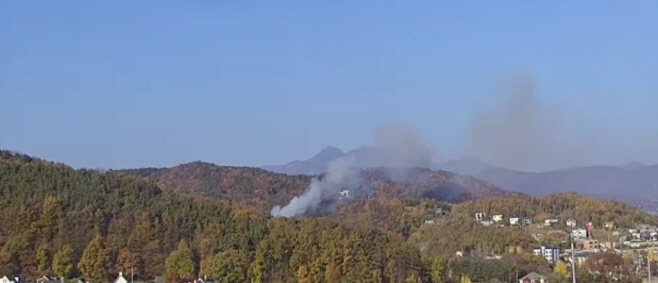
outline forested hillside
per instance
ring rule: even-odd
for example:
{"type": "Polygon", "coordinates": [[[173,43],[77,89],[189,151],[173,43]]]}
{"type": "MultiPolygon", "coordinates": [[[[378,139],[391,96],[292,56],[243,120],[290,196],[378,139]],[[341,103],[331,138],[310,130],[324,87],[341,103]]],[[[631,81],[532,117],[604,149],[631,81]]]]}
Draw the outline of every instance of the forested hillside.
{"type": "MultiPolygon", "coordinates": [[[[383,187],[376,197],[348,202],[340,206],[337,212],[327,217],[296,220],[270,217],[268,213],[245,202],[193,197],[160,188],[155,182],[134,178],[118,172],[101,173],[89,170],[75,170],[64,165],[46,162],[24,155],[0,151],[0,274],[21,274],[27,279],[46,274],[70,278],[79,277],[98,282],[107,282],[119,273],[134,270],[136,279],[150,280],[164,274],[169,282],[186,282],[197,276],[206,276],[225,282],[458,282],[465,276],[478,281],[498,280],[508,281],[532,271],[551,272],[546,260],[531,255],[530,250],[536,243],[528,233],[517,227],[483,226],[472,220],[471,212],[483,207],[512,209],[516,206],[529,213],[549,210],[560,204],[560,199],[535,200],[542,209],[533,210],[519,203],[525,198],[503,197],[492,201],[484,200],[455,205],[404,192],[404,182],[412,183],[418,176],[409,174],[395,186],[380,180],[377,175],[380,169],[364,173],[374,175],[368,178],[383,187]],[[487,259],[493,254],[504,256],[498,260],[487,259]],[[440,213],[452,210],[453,216],[440,213]],[[464,256],[454,256],[459,250],[464,256]]],[[[578,211],[583,214],[622,209],[612,202],[587,202],[583,200],[557,209],[578,211]]],[[[636,211],[628,209],[612,213],[622,218],[602,218],[620,221],[627,213],[635,223],[654,220],[636,211]]],[[[435,174],[421,169],[418,174],[435,174]]],[[[302,183],[308,181],[303,177],[296,177],[302,183]]]]}
{"type": "MultiPolygon", "coordinates": [[[[170,168],[148,168],[117,171],[117,172],[154,181],[157,185],[165,190],[212,199],[228,200],[241,203],[269,208],[276,204],[284,204],[294,197],[299,195],[305,191],[312,177],[304,175],[289,175],[273,173],[261,169],[246,167],[230,167],[201,162],[193,162],[170,168]]],[[[402,199],[411,198],[416,199],[427,198],[451,202],[459,202],[467,200],[474,200],[507,195],[508,193],[497,187],[475,178],[442,171],[432,171],[428,169],[416,168],[393,172],[389,169],[383,168],[364,169],[361,173],[365,186],[374,189],[376,193],[402,199]]]]}
{"type": "Polygon", "coordinates": [[[150,279],[166,273],[168,280],[189,279],[200,274],[217,278],[224,282],[282,282],[324,277],[329,282],[395,282],[408,278],[426,278],[427,274],[417,250],[405,244],[403,238],[369,227],[343,226],[338,221],[313,219],[301,221],[277,219],[223,202],[200,200],[161,191],[154,183],[113,173],[103,174],[94,171],[74,170],[65,166],[45,162],[25,156],[2,152],[0,160],[0,246],[0,274],[22,274],[31,279],[43,273],[67,277],[82,276],[91,280],[107,280],[121,271],[127,272],[133,266],[137,278],[150,279]]]}
{"type": "Polygon", "coordinates": [[[226,200],[270,208],[275,204],[285,203],[293,197],[304,192],[310,182],[311,177],[302,175],[292,176],[281,174],[271,173],[259,168],[219,166],[210,163],[200,162],[193,162],[184,164],[171,168],[146,168],[116,171],[116,172],[155,182],[161,189],[186,195],[216,200],[226,200]]]}

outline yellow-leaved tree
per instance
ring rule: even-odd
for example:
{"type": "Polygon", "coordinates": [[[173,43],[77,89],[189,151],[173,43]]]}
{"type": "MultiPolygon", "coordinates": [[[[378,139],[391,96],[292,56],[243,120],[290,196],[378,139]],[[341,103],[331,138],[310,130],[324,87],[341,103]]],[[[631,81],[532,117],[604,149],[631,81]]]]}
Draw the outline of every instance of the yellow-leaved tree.
{"type": "Polygon", "coordinates": [[[569,275],[568,271],[567,266],[563,261],[558,261],[555,266],[554,271],[557,276],[561,278],[567,278],[569,275]]]}

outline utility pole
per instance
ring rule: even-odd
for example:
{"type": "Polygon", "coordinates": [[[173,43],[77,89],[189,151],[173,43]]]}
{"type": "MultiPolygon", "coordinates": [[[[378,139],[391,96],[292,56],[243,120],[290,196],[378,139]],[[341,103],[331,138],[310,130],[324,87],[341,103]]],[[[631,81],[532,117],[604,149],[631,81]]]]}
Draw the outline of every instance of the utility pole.
{"type": "Polygon", "coordinates": [[[566,229],[569,236],[571,252],[571,269],[572,279],[572,283],[576,283],[575,263],[575,258],[574,253],[575,255],[574,243],[573,228],[568,228],[566,229]]]}
{"type": "Polygon", "coordinates": [[[573,238],[571,237],[570,236],[571,240],[571,258],[572,276],[572,283],[576,283],[575,263],[574,256],[574,247],[573,238]]]}
{"type": "Polygon", "coordinates": [[[649,251],[647,258],[648,266],[647,265],[648,271],[648,279],[649,283],[652,283],[652,281],[651,266],[650,253],[649,251]]]}

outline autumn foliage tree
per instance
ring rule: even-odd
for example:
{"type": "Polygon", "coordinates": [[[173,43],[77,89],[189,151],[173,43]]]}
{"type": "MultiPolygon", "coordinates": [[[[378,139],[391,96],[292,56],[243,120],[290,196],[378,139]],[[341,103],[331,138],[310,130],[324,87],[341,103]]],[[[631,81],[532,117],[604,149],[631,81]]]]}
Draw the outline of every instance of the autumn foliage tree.
{"type": "Polygon", "coordinates": [[[189,279],[194,277],[195,273],[195,262],[193,257],[193,253],[189,246],[185,240],[181,240],[179,244],[177,249],[170,254],[166,261],[166,274],[168,279],[173,281],[189,279]]]}
{"type": "Polygon", "coordinates": [[[111,263],[110,251],[105,246],[105,242],[101,236],[98,236],[90,242],[81,259],[77,267],[85,278],[99,281],[108,279],[112,268],[111,263]]]}
{"type": "Polygon", "coordinates": [[[142,260],[140,254],[132,253],[129,249],[125,248],[119,251],[116,261],[115,268],[115,273],[120,273],[134,275],[138,278],[142,278],[142,260]]]}
{"type": "Polygon", "coordinates": [[[238,250],[229,250],[227,251],[218,253],[213,257],[205,261],[206,263],[203,268],[203,275],[206,275],[221,283],[242,282],[248,282],[248,275],[250,264],[250,260],[247,254],[238,250]]]}
{"type": "Polygon", "coordinates": [[[52,261],[50,254],[50,252],[48,248],[44,246],[41,246],[37,251],[37,264],[39,272],[44,273],[48,271],[50,267],[50,265],[52,261]]]}
{"type": "Polygon", "coordinates": [[[73,249],[68,245],[64,247],[54,255],[52,266],[53,270],[53,273],[57,276],[61,278],[70,278],[74,274],[75,270],[75,266],[73,254],[73,249]]]}
{"type": "Polygon", "coordinates": [[[562,261],[558,261],[555,266],[554,268],[554,272],[557,278],[564,280],[564,279],[568,278],[569,274],[569,273],[567,269],[567,265],[562,261]]]}

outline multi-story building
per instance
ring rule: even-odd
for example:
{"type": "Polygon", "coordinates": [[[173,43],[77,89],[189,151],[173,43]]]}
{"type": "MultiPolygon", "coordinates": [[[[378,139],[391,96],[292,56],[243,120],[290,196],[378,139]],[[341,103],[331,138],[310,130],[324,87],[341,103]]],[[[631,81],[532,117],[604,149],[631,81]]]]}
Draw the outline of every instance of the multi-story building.
{"type": "Polygon", "coordinates": [[[543,246],[536,248],[533,250],[533,254],[537,256],[541,256],[545,258],[549,263],[554,264],[558,262],[559,260],[560,249],[559,247],[549,246],[543,246]]]}
{"type": "Polygon", "coordinates": [[[583,247],[583,250],[590,251],[595,250],[599,250],[600,248],[600,244],[598,240],[588,239],[586,239],[581,242],[583,247]]]}

